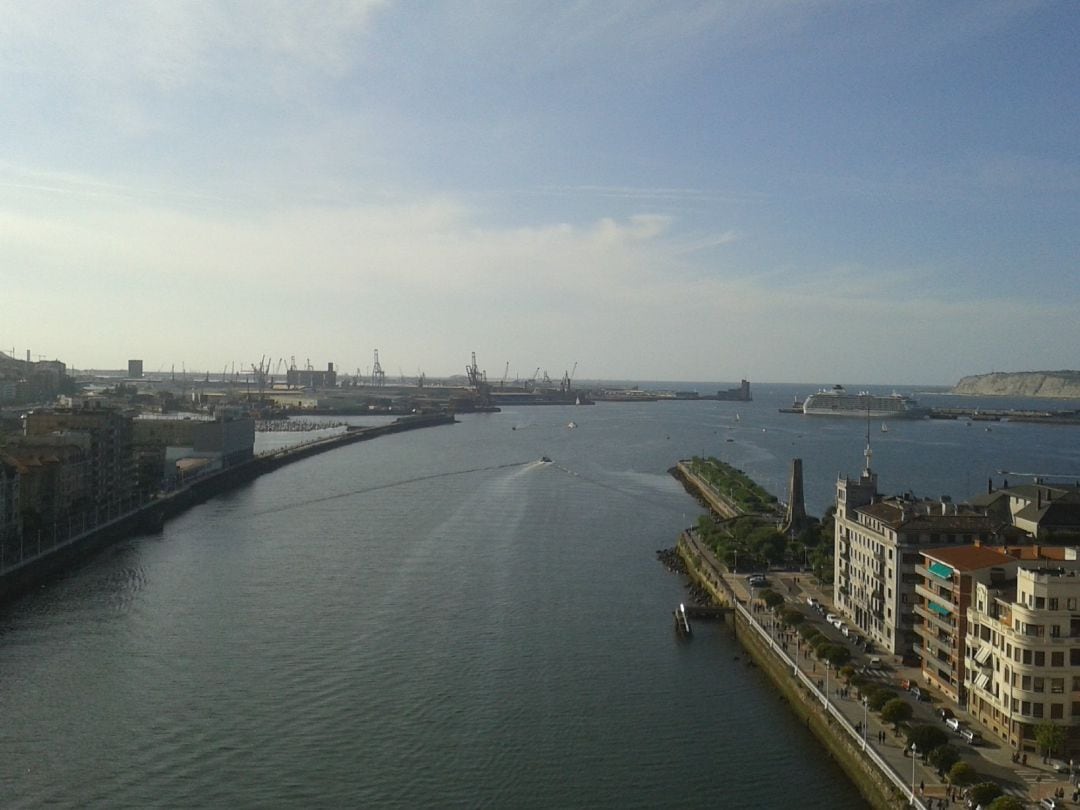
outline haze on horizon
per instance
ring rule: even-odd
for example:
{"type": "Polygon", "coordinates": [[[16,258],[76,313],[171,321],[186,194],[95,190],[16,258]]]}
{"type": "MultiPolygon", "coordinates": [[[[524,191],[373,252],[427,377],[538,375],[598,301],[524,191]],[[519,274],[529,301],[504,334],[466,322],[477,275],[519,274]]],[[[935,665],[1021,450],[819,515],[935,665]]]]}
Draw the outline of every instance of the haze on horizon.
{"type": "Polygon", "coordinates": [[[203,2],[0,2],[0,348],[57,357],[78,368],[118,368],[136,356],[156,368],[214,369],[289,356],[349,372],[369,368],[375,347],[388,374],[459,374],[473,350],[492,378],[547,369],[555,378],[578,361],[578,376],[593,379],[726,380],[948,384],[975,372],[1077,368],[1080,234],[1080,17],[1074,4],[1046,2],[584,2],[203,2]]]}

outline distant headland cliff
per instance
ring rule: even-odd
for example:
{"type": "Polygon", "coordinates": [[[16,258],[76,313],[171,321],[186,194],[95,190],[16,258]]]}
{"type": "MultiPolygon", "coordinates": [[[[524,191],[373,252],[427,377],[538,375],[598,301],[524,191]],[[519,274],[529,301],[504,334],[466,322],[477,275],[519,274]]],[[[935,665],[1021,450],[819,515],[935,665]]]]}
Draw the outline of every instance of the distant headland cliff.
{"type": "Polygon", "coordinates": [[[986,395],[1080,399],[1080,371],[1062,370],[1062,371],[999,372],[963,377],[953,388],[951,393],[967,395],[986,395]]]}

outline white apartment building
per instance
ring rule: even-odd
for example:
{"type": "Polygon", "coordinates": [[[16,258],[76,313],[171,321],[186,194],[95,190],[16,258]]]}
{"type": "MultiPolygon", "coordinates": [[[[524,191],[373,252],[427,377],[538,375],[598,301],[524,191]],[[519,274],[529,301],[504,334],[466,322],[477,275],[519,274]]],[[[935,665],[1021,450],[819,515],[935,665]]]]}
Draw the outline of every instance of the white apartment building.
{"type": "Polygon", "coordinates": [[[834,603],[838,611],[882,652],[899,655],[909,654],[916,642],[915,623],[916,584],[921,580],[915,568],[921,563],[920,549],[1003,540],[1011,527],[1007,522],[970,507],[958,507],[945,499],[939,501],[915,499],[911,496],[883,498],[877,491],[877,477],[870,467],[872,453],[867,445],[865,468],[857,481],[840,476],[837,485],[835,525],[834,603]]]}
{"type": "Polygon", "coordinates": [[[1034,730],[1039,724],[1048,722],[1065,726],[1069,732],[1065,751],[1055,753],[1063,758],[1080,749],[1080,566],[1075,548],[1031,548],[1008,550],[1036,560],[1022,561],[1014,582],[1002,587],[979,583],[967,613],[966,662],[967,707],[969,714],[1016,751],[1035,751],[1034,730]]]}

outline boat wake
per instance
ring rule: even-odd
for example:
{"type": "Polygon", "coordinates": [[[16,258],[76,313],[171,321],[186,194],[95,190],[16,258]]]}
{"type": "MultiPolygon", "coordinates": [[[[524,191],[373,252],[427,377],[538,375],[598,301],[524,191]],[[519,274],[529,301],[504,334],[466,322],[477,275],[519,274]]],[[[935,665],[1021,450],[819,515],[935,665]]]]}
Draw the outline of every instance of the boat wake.
{"type": "Polygon", "coordinates": [[[512,468],[522,468],[532,466],[548,466],[543,462],[532,460],[473,468],[445,472],[384,483],[282,505],[252,513],[253,517],[279,513],[314,504],[327,502],[413,484],[426,481],[444,478],[512,468]]]}

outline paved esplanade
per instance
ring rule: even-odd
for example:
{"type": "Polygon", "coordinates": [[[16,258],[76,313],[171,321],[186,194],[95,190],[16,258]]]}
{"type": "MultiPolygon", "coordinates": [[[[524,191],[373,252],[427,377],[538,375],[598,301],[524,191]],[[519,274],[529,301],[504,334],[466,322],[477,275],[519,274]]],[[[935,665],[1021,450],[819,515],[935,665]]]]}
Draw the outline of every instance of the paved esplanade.
{"type": "MultiPolygon", "coordinates": [[[[822,632],[838,643],[846,644],[852,652],[852,664],[883,685],[895,688],[901,698],[913,705],[912,723],[938,725],[942,723],[936,712],[946,706],[976,729],[980,726],[969,721],[964,711],[939,693],[933,691],[930,701],[916,701],[899,686],[902,679],[921,680],[921,670],[917,667],[902,667],[899,657],[881,656],[883,663],[872,668],[869,664],[870,656],[858,649],[836,629],[826,623],[807,603],[808,597],[814,597],[830,610],[832,605],[830,589],[822,589],[813,584],[812,578],[795,572],[778,574],[770,572],[774,590],[785,596],[788,606],[797,608],[822,632]]],[[[936,799],[947,795],[947,785],[939,778],[936,769],[916,757],[913,780],[912,759],[905,750],[906,734],[896,735],[890,724],[884,723],[856,697],[857,691],[843,692],[844,683],[833,672],[829,672],[829,702],[854,727],[861,727],[865,719],[866,746],[873,749],[909,787],[925,785],[925,796],[936,799]]],[[[985,735],[981,746],[969,746],[958,736],[952,743],[962,752],[962,758],[973,766],[981,781],[995,781],[1008,793],[1030,802],[1052,796],[1057,788],[1064,787],[1067,800],[1074,789],[1065,776],[1057,774],[1037,756],[1029,756],[1027,766],[1011,762],[1012,750],[994,738],[985,735]]],[[[797,662],[801,671],[815,683],[826,679],[826,666],[816,658],[797,633],[786,630],[767,612],[752,610],[751,617],[797,662]]],[[[713,554],[692,538],[712,576],[721,579],[728,590],[749,605],[757,594],[751,592],[745,577],[726,571],[713,554]]],[[[920,683],[925,695],[927,687],[920,683]]]]}

